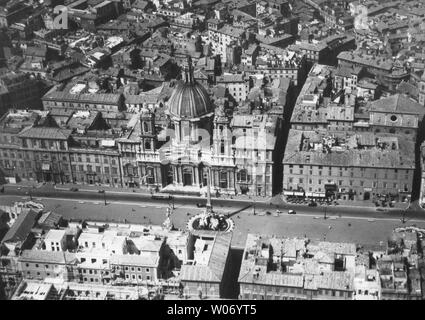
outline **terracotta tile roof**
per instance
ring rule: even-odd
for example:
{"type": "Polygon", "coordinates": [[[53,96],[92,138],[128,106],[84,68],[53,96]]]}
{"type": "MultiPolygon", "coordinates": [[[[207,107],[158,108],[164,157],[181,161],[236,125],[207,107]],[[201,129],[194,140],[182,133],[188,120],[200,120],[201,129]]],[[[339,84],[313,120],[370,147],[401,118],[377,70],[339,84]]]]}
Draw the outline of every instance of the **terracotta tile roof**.
{"type": "Polygon", "coordinates": [[[30,127],[25,129],[18,134],[19,137],[24,138],[48,139],[63,140],[67,140],[71,134],[71,130],[62,129],[58,128],[42,127],[30,127]]]}

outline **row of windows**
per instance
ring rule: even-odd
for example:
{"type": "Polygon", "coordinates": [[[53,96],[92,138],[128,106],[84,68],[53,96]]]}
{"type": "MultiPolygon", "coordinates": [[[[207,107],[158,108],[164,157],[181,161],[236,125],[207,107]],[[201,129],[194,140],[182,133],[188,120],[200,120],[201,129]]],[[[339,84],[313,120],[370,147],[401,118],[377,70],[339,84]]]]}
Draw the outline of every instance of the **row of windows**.
{"type": "Polygon", "coordinates": [[[16,137],[12,135],[9,135],[4,134],[0,135],[0,142],[7,143],[5,144],[14,143],[18,143],[19,141],[20,140],[16,137]]]}
{"type": "Polygon", "coordinates": [[[49,105],[54,106],[65,106],[73,108],[83,108],[87,109],[91,108],[100,109],[114,110],[118,108],[120,106],[116,105],[104,105],[96,103],[85,104],[83,103],[70,103],[55,101],[52,102],[44,101],[44,104],[48,107],[49,105]]]}
{"type": "MultiPolygon", "coordinates": [[[[364,171],[356,172],[356,174],[355,174],[352,169],[349,174],[343,174],[342,170],[340,170],[338,174],[336,173],[333,174],[331,170],[326,171],[328,172],[324,171],[330,176],[335,175],[335,176],[339,175],[339,177],[347,177],[349,176],[353,178],[354,177],[362,177],[366,176],[372,178],[372,176],[364,171]]],[[[380,178],[381,179],[396,179],[400,178],[401,180],[401,174],[394,173],[392,178],[388,176],[387,172],[379,174],[376,172],[373,173],[373,178],[376,179],[380,178]]],[[[299,175],[302,175],[307,174],[307,172],[305,173],[301,168],[298,172],[299,175]]],[[[407,171],[406,175],[405,173],[404,179],[409,179],[409,171],[407,171]]],[[[289,169],[289,174],[296,174],[298,173],[294,173],[293,169],[289,169]]],[[[313,176],[313,170],[309,170],[308,173],[309,175],[313,176]]],[[[319,170],[317,175],[321,176],[323,171],[319,170]]]]}
{"type": "MultiPolygon", "coordinates": [[[[98,273],[98,271],[97,270],[89,269],[88,270],[84,269],[79,269],[79,273],[82,274],[93,274],[97,275],[98,273]]],[[[107,271],[105,271],[105,275],[109,275],[109,272],[107,271]]]]}
{"type": "MultiPolygon", "coordinates": [[[[394,189],[399,188],[397,183],[390,184],[392,183],[382,182],[378,183],[377,181],[373,181],[372,183],[372,187],[375,188],[381,187],[383,188],[387,188],[391,186],[391,184],[394,189]]],[[[288,178],[288,183],[294,183],[303,184],[305,179],[301,178],[296,179],[291,177],[292,178],[288,178]]],[[[329,180],[326,182],[325,180],[319,179],[318,178],[317,183],[319,185],[330,183],[333,183],[333,181],[329,180]]],[[[342,186],[347,184],[347,181],[342,180],[338,180],[337,184],[339,185],[337,186],[342,186]]],[[[354,182],[353,180],[349,180],[348,182],[350,186],[354,186],[354,182]]],[[[364,187],[364,181],[360,181],[359,184],[360,187],[364,187]]],[[[408,190],[409,187],[408,184],[404,184],[404,190],[408,190]]],[[[308,182],[309,184],[313,184],[313,179],[309,179],[308,182]]]]}
{"type": "MultiPolygon", "coordinates": [[[[136,280],[136,275],[132,274],[134,275],[131,275],[131,279],[134,280],[136,280]]],[[[138,275],[137,278],[139,280],[143,280],[143,279],[142,275],[138,275]]],[[[125,277],[126,279],[130,279],[130,275],[126,274],[125,277]]],[[[147,281],[151,280],[151,277],[150,276],[146,276],[146,280],[149,280],[147,281]]]]}
{"type": "MultiPolygon", "coordinates": [[[[123,266],[125,267],[121,267],[126,271],[130,271],[135,272],[137,269],[137,272],[142,272],[142,267],[135,267],[123,266]]],[[[150,268],[144,268],[144,270],[146,273],[150,273],[150,268]]],[[[120,269],[120,266],[115,267],[118,269],[120,269]]]]}
{"type": "MultiPolygon", "coordinates": [[[[286,293],[304,295],[308,293],[308,291],[304,291],[304,289],[300,288],[275,287],[269,287],[267,291],[269,292],[276,293],[286,293]]],[[[319,295],[323,295],[337,297],[342,297],[346,296],[344,291],[335,290],[319,289],[319,290],[310,292],[314,296],[319,295]]],[[[265,295],[258,292],[262,291],[260,287],[255,286],[251,289],[253,289],[252,296],[253,299],[261,299],[261,297],[265,297],[263,296],[265,295]]],[[[352,292],[347,292],[346,293],[348,297],[352,297],[352,292]]],[[[249,296],[249,292],[244,294],[249,296]]]]}
{"type": "MultiPolygon", "coordinates": [[[[30,145],[35,148],[40,147],[38,148],[45,149],[53,149],[57,148],[56,141],[54,140],[45,140],[27,139],[22,139],[22,146],[27,149],[30,145]]],[[[66,150],[66,143],[63,141],[59,141],[59,149],[62,150],[66,150]]]]}
{"type": "MultiPolygon", "coordinates": [[[[101,167],[100,166],[96,166],[95,168],[92,167],[94,166],[89,165],[83,166],[85,165],[78,165],[78,168],[76,165],[72,165],[72,168],[73,172],[78,172],[76,171],[83,172],[87,172],[92,173],[90,172],[102,173],[101,167]],[[94,169],[96,170],[94,171],[93,169],[94,169]]],[[[117,175],[118,173],[118,169],[117,167],[113,167],[112,166],[111,171],[109,167],[105,167],[103,168],[104,174],[108,174],[112,173],[113,175],[117,175]]]]}
{"type": "MultiPolygon", "coordinates": [[[[46,264],[45,263],[44,268],[49,269],[50,267],[50,265],[46,264]]],[[[26,267],[30,267],[31,265],[30,263],[26,263],[25,265],[26,267]]],[[[34,264],[36,268],[38,268],[41,266],[38,264],[34,264]]]]}
{"type": "MultiPolygon", "coordinates": [[[[362,171],[366,171],[366,169],[376,171],[376,169],[372,168],[364,168],[344,167],[334,167],[330,166],[329,165],[328,170],[332,170],[347,171],[349,168],[351,171],[355,169],[362,171]]],[[[326,167],[322,166],[314,166],[314,169],[312,165],[307,165],[306,168],[310,170],[317,169],[322,170],[322,169],[326,170],[326,167]]],[[[304,165],[297,165],[289,164],[288,166],[289,168],[298,169],[303,169],[304,167],[304,165]]],[[[398,172],[398,169],[387,169],[396,173],[398,172]]],[[[410,170],[405,170],[405,173],[408,174],[412,171],[410,170]]]]}
{"type": "MultiPolygon", "coordinates": [[[[89,163],[93,162],[92,159],[92,157],[88,155],[85,156],[84,160],[83,161],[83,157],[81,154],[75,155],[71,154],[70,156],[70,160],[73,162],[85,162],[89,163]]],[[[94,162],[96,163],[100,163],[101,162],[99,156],[95,156],[94,158],[94,162]]],[[[103,163],[108,164],[109,162],[109,158],[107,157],[103,157],[103,163]]],[[[114,165],[116,164],[116,160],[115,159],[111,159],[111,164],[114,165]]]]}
{"type": "Polygon", "coordinates": [[[21,159],[25,158],[25,159],[38,161],[41,160],[47,160],[56,161],[62,159],[60,160],[68,162],[68,159],[66,155],[64,155],[60,157],[55,155],[56,154],[44,153],[36,153],[32,154],[28,152],[21,153],[13,149],[3,149],[3,151],[0,155],[2,155],[4,159],[5,158],[17,159],[21,159]]]}

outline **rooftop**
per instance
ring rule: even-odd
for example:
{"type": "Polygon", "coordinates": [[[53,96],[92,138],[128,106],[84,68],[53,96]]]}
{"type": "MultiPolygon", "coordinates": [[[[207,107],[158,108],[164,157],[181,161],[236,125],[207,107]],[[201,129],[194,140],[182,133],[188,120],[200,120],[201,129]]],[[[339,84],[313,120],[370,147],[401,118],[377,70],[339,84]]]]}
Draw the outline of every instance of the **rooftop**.
{"type": "Polygon", "coordinates": [[[283,161],[284,164],[304,164],[330,166],[363,167],[369,167],[372,163],[375,167],[390,168],[399,168],[412,169],[415,167],[414,162],[414,142],[406,140],[405,137],[396,135],[389,137],[385,134],[363,133],[346,132],[339,134],[330,135],[325,131],[302,131],[291,129],[289,133],[288,143],[283,161]]]}
{"type": "Polygon", "coordinates": [[[18,217],[6,234],[3,238],[1,242],[23,242],[28,236],[31,230],[34,226],[36,222],[38,215],[37,211],[29,210],[25,210],[20,213],[18,217]]]}
{"type": "MultiPolygon", "coordinates": [[[[209,244],[212,246],[208,253],[206,260],[200,259],[195,260],[191,263],[182,265],[181,270],[180,279],[183,281],[191,281],[214,282],[221,282],[229,253],[232,234],[230,233],[218,233],[214,236],[214,240],[209,244]]],[[[201,235],[201,242],[203,241],[201,235]]],[[[198,237],[197,241],[199,241],[198,237]]]]}
{"type": "Polygon", "coordinates": [[[321,264],[333,264],[335,254],[348,255],[355,255],[356,248],[355,244],[347,243],[334,243],[328,242],[310,243],[308,239],[299,239],[277,238],[266,236],[248,234],[238,281],[241,283],[250,283],[298,288],[303,288],[313,290],[323,289],[342,290],[352,291],[354,275],[352,271],[326,271],[326,267],[320,267],[321,264]],[[323,259],[325,253],[328,253],[327,259],[323,259]]]}

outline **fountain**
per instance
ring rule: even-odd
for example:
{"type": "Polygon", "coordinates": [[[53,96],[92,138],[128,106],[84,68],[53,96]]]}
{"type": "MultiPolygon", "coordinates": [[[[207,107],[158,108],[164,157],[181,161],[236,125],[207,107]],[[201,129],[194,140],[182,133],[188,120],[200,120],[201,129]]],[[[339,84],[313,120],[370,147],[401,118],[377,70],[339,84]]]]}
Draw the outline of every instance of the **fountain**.
{"type": "Polygon", "coordinates": [[[207,182],[207,202],[206,207],[203,213],[196,215],[189,220],[187,226],[190,231],[198,230],[209,231],[214,231],[229,232],[233,231],[234,227],[234,223],[232,219],[223,215],[213,211],[211,202],[210,179],[211,169],[212,168],[208,167],[207,182]]]}

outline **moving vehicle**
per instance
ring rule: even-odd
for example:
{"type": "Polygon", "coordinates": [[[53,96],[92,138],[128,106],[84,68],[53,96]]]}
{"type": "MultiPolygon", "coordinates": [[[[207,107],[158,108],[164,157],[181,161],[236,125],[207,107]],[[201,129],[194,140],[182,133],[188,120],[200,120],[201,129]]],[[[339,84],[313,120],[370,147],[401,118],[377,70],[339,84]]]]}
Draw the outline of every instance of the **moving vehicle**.
{"type": "Polygon", "coordinates": [[[293,210],[288,210],[288,214],[295,214],[297,213],[293,210]]]}
{"type": "Polygon", "coordinates": [[[74,187],[70,188],[70,192],[71,191],[75,192],[78,191],[78,188],[74,187]]]}
{"type": "Polygon", "coordinates": [[[155,200],[168,200],[172,199],[172,196],[169,194],[156,193],[152,194],[151,198],[155,200]]]}

